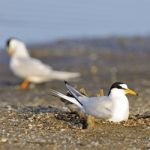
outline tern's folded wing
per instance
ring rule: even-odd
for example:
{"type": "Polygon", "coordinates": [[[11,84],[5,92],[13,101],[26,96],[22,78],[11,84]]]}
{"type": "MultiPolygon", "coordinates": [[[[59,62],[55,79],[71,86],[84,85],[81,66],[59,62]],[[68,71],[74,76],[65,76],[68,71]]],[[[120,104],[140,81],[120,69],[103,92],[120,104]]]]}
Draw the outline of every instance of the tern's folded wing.
{"type": "Polygon", "coordinates": [[[30,58],[16,58],[17,63],[14,67],[13,65],[13,69],[16,73],[21,75],[22,76],[49,76],[52,70],[50,66],[44,64],[39,60],[29,57],[30,58]]]}
{"type": "Polygon", "coordinates": [[[87,113],[95,116],[101,118],[106,118],[106,119],[111,117],[112,115],[112,102],[107,96],[104,96],[100,97],[93,97],[86,99],[88,98],[82,98],[82,100],[80,100],[81,102],[84,106],[85,112],[87,112],[87,113]]]}

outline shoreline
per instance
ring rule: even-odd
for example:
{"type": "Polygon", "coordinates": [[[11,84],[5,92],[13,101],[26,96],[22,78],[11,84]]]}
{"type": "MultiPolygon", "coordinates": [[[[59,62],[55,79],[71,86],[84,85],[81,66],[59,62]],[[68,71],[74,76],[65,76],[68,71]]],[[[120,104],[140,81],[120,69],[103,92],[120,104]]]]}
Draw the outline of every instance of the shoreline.
{"type": "MultiPolygon", "coordinates": [[[[63,81],[54,81],[39,85],[36,86],[27,90],[19,90],[18,87],[22,79],[15,77],[9,69],[8,64],[9,59],[5,52],[6,59],[3,58],[4,61],[0,61],[0,72],[1,76],[0,81],[0,140],[0,148],[5,150],[10,149],[14,150],[23,148],[26,149],[35,149],[40,150],[41,148],[48,149],[66,149],[66,145],[68,149],[75,149],[76,147],[80,149],[89,149],[93,148],[98,149],[103,149],[120,148],[118,149],[130,148],[145,149],[149,147],[149,139],[150,135],[149,128],[149,123],[150,117],[138,119],[134,118],[130,118],[125,124],[118,124],[102,121],[99,122],[98,127],[91,129],[82,129],[82,124],[78,116],[68,113],[62,113],[63,108],[65,107],[63,103],[56,98],[49,95],[49,90],[53,89],[64,92],[64,85],[63,81]],[[59,110],[52,112],[54,108],[59,110]]],[[[51,66],[56,70],[62,70],[76,72],[81,72],[81,78],[69,82],[79,89],[83,87],[87,90],[89,95],[96,95],[100,88],[104,88],[105,95],[110,88],[109,86],[115,81],[122,81],[128,84],[129,87],[135,90],[139,93],[138,97],[129,96],[130,110],[130,115],[135,116],[141,114],[149,113],[150,103],[149,99],[150,95],[150,76],[149,61],[150,55],[149,51],[132,51],[120,49],[120,51],[109,48],[95,48],[100,46],[96,45],[93,49],[88,45],[93,45],[93,42],[84,42],[89,46],[88,50],[80,40],[66,45],[65,42],[60,42],[49,47],[35,48],[29,46],[29,50],[32,56],[41,60],[45,63],[51,66]]]]}

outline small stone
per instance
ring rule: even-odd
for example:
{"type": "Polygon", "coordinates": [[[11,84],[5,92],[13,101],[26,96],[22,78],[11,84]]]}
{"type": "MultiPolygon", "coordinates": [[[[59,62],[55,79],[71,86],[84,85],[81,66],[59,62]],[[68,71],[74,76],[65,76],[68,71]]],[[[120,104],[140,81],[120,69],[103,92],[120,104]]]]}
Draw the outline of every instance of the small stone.
{"type": "Polygon", "coordinates": [[[2,143],[4,143],[8,141],[8,139],[6,138],[2,138],[0,141],[2,143]]]}

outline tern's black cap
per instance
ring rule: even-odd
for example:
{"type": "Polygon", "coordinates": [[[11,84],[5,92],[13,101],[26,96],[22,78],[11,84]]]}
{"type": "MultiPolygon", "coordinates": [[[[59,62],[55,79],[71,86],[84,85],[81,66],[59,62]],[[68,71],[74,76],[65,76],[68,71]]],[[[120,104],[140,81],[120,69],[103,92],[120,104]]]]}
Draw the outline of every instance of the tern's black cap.
{"type": "Polygon", "coordinates": [[[6,42],[6,46],[9,47],[10,43],[10,41],[14,38],[9,38],[6,42]]]}
{"type": "Polygon", "coordinates": [[[121,84],[125,84],[121,82],[116,82],[112,84],[108,93],[108,96],[113,88],[124,89],[119,85],[121,84]]]}
{"type": "Polygon", "coordinates": [[[125,84],[121,82],[116,82],[114,83],[113,83],[110,89],[110,90],[114,88],[122,89],[123,88],[119,85],[121,84],[125,84]]]}
{"type": "Polygon", "coordinates": [[[15,37],[11,37],[9,38],[8,38],[6,42],[6,46],[9,47],[10,45],[11,40],[15,39],[21,41],[21,40],[15,37]]]}

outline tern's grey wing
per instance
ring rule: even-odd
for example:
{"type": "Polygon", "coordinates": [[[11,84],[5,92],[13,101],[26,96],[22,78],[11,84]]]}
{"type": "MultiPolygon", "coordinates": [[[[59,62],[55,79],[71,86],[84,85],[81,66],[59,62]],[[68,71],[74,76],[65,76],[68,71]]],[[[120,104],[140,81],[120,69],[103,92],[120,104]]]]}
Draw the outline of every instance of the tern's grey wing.
{"type": "Polygon", "coordinates": [[[80,101],[83,105],[86,113],[89,114],[90,114],[97,117],[102,118],[108,119],[109,118],[112,116],[112,102],[110,98],[106,96],[103,96],[99,97],[84,97],[80,98],[80,101]]]}
{"type": "Polygon", "coordinates": [[[77,99],[79,98],[77,97],[84,97],[86,96],[82,94],[73,87],[66,81],[65,80],[65,84],[67,88],[71,94],[71,95],[77,99]]]}
{"type": "Polygon", "coordinates": [[[16,62],[17,62],[16,65],[12,66],[14,67],[12,68],[15,73],[23,77],[32,76],[45,76],[45,77],[49,76],[52,70],[50,66],[44,64],[39,60],[29,57],[25,58],[15,58],[17,59],[16,62]]]}

